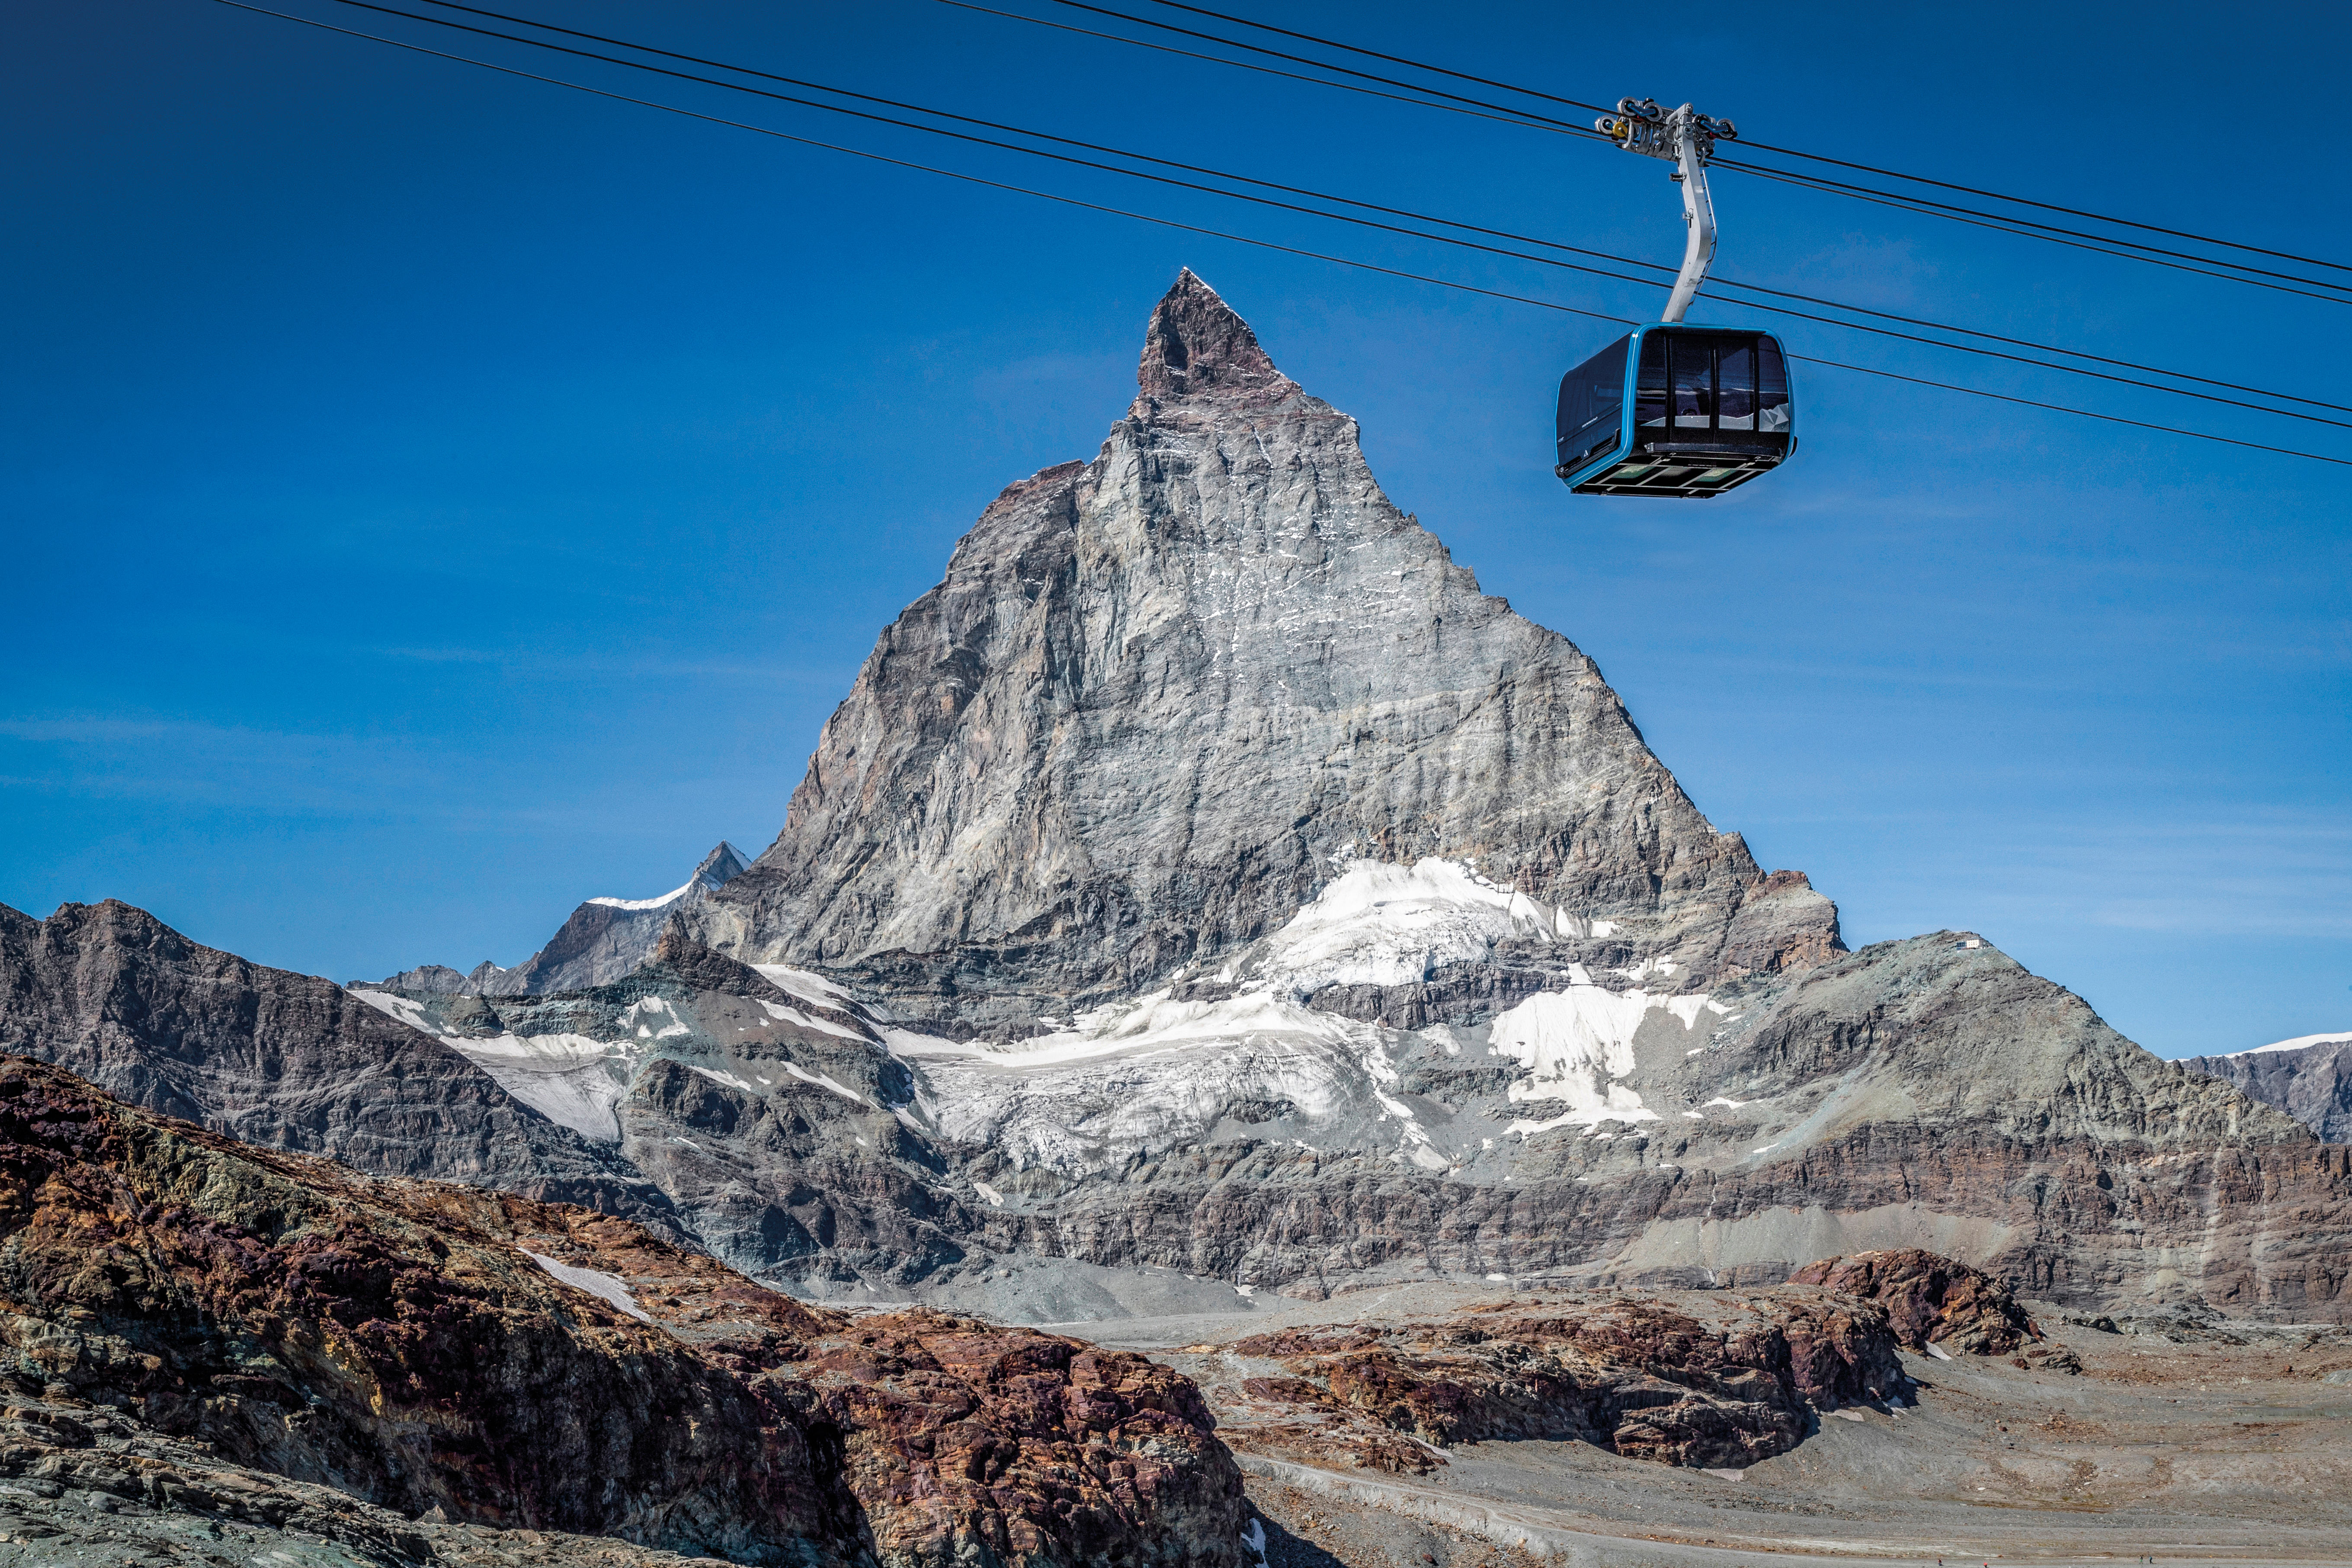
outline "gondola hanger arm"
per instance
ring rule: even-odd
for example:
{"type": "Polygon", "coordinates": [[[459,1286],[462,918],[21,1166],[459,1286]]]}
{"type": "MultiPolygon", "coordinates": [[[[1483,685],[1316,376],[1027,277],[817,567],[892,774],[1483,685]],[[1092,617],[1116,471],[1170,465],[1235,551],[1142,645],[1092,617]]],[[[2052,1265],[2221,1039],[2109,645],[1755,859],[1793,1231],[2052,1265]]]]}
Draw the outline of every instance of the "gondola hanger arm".
{"type": "Polygon", "coordinates": [[[1732,140],[1738,135],[1733,122],[1697,113],[1688,102],[1668,112],[1654,100],[1620,99],[1616,114],[1598,119],[1594,126],[1625,150],[1673,162],[1677,165],[1672,177],[1680,184],[1687,235],[1684,261],[1661,319],[1667,323],[1681,322],[1703,283],[1716,251],[1717,227],[1706,171],[1717,139],[1732,140]]]}

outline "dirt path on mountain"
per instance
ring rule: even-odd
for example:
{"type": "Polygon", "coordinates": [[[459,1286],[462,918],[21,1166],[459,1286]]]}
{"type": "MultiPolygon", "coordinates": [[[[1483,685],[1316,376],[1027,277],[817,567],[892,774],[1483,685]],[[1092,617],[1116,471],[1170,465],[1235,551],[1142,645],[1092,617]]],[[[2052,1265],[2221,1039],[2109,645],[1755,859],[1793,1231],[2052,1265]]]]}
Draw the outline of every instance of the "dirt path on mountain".
{"type": "Polygon", "coordinates": [[[1245,1314],[1068,1325],[1063,1331],[1150,1353],[1199,1380],[1249,1473],[1249,1490],[1265,1520],[1272,1568],[1515,1568],[1529,1563],[1728,1568],[1742,1563],[2117,1564],[2152,1555],[2160,1565],[2352,1563],[2352,1347],[2258,1348],[2105,1332],[2039,1313],[2049,1334],[2081,1358],[2082,1373],[2022,1369],[2000,1359],[1903,1357],[1919,1389],[1916,1405],[1836,1411],[1796,1448],[1734,1474],[1686,1469],[1628,1458],[1583,1443],[1496,1441],[1457,1446],[1427,1475],[1392,1475],[1251,1453],[1244,1360],[1229,1350],[1234,1341],[1276,1327],[1436,1314],[1507,1298],[1463,1287],[1417,1286],[1312,1303],[1268,1302],[1245,1314]]]}

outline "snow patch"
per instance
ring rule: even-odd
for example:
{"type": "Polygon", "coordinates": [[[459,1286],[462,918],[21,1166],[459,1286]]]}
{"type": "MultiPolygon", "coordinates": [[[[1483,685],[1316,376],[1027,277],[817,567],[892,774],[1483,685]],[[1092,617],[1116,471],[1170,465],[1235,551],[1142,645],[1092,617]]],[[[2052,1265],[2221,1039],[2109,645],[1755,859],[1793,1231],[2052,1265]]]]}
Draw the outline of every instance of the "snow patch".
{"type": "Polygon", "coordinates": [[[692,1064],[686,1064],[690,1070],[721,1085],[746,1092],[755,1092],[751,1082],[734,1074],[692,1064]]]}
{"type": "Polygon", "coordinates": [[[2240,1052],[2227,1054],[2223,1059],[2234,1059],[2253,1055],[2301,1049],[2325,1045],[2352,1045],[2352,1032],[2305,1036],[2282,1041],[2240,1052]]]}
{"type": "Polygon", "coordinates": [[[1489,1041],[1496,1054],[1513,1058],[1528,1069],[1528,1077],[1509,1086],[1508,1098],[1514,1103],[1536,1100],[1565,1100],[1570,1108],[1562,1114],[1539,1121],[1516,1121],[1508,1130],[1527,1134],[1565,1125],[1594,1126],[1608,1121],[1633,1122],[1658,1119],[1657,1113],[1645,1108],[1639,1094],[1621,1080],[1635,1069],[1633,1039],[1653,1009],[1663,1009],[1689,1027],[1700,1008],[1714,1005],[1706,996],[1656,998],[1640,991],[1619,994],[1580,984],[1563,992],[1540,992],[1496,1018],[1489,1041]]]}
{"type": "Polygon", "coordinates": [[[755,964],[749,966],[782,990],[803,1000],[825,1006],[838,1006],[851,999],[845,988],[810,972],[782,964],[755,964]]]}
{"type": "Polygon", "coordinates": [[[604,1142],[618,1142],[621,1137],[615,1107],[626,1091],[636,1052],[632,1044],[605,1042],[574,1033],[522,1037],[508,1034],[491,1037],[444,1037],[442,1042],[486,1071],[504,1090],[549,1119],[604,1142]]]}
{"type": "Polygon", "coordinates": [[[1301,994],[1332,984],[1403,985],[1423,981],[1444,963],[1484,959],[1496,942],[1512,938],[1548,940],[1559,931],[1558,912],[1515,890],[1488,881],[1463,862],[1431,857],[1409,866],[1357,860],[1269,939],[1269,968],[1301,994]]]}
{"type": "Polygon", "coordinates": [[[371,988],[347,989],[348,994],[401,1023],[427,1034],[438,1034],[437,1030],[427,1019],[422,1005],[407,997],[371,988]]]}
{"type": "Polygon", "coordinates": [[[567,1265],[549,1257],[523,1249],[542,1269],[561,1282],[603,1300],[628,1315],[647,1322],[653,1321],[650,1315],[639,1308],[625,1282],[612,1274],[567,1265]]]}
{"type": "Polygon", "coordinates": [[[973,1184],[977,1193],[993,1206],[1000,1207],[1003,1205],[1004,1200],[1000,1192],[989,1184],[975,1181],[973,1184]]]}
{"type": "Polygon", "coordinates": [[[797,1009],[760,998],[759,1005],[774,1020],[792,1024],[801,1027],[845,1038],[861,1039],[865,1037],[854,1030],[824,1019],[812,1017],[797,1009]]]}
{"type": "Polygon", "coordinates": [[[688,883],[654,899],[634,900],[602,897],[587,900],[589,904],[628,911],[643,911],[666,908],[688,895],[697,885],[697,879],[690,879],[688,883]]]}
{"type": "Polygon", "coordinates": [[[788,1060],[781,1063],[785,1071],[796,1079],[824,1089],[861,1105],[867,1103],[863,1096],[839,1083],[828,1075],[811,1073],[795,1063],[788,1060]]]}

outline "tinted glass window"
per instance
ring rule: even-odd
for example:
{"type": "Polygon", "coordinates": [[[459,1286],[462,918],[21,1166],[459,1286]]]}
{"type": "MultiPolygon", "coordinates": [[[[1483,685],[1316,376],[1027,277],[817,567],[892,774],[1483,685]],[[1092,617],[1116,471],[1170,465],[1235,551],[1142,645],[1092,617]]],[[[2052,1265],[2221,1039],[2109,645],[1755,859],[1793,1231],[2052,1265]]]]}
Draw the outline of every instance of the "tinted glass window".
{"type": "Polygon", "coordinates": [[[1756,428],[1761,431],[1792,433],[1792,410],[1785,365],[1779,347],[1768,338],[1757,342],[1759,380],[1756,428]]]}
{"type": "Polygon", "coordinates": [[[1753,342],[1734,341],[1722,344],[1718,350],[1717,382],[1720,428],[1727,430],[1751,430],[1755,428],[1756,359],[1753,342]]]}
{"type": "Polygon", "coordinates": [[[1712,345],[1706,340],[1679,335],[1669,340],[1672,369],[1671,403],[1675,427],[1710,427],[1714,403],[1712,345]]]}
{"type": "Polygon", "coordinates": [[[1637,426],[1662,426],[1665,424],[1667,379],[1665,355],[1668,334],[1664,331],[1651,331],[1643,340],[1637,379],[1635,421],[1637,426]]]}
{"type": "Polygon", "coordinates": [[[1608,447],[1617,439],[1622,417],[1623,381],[1628,339],[1621,339],[1562,377],[1558,407],[1559,462],[1570,465],[1608,447]]]}

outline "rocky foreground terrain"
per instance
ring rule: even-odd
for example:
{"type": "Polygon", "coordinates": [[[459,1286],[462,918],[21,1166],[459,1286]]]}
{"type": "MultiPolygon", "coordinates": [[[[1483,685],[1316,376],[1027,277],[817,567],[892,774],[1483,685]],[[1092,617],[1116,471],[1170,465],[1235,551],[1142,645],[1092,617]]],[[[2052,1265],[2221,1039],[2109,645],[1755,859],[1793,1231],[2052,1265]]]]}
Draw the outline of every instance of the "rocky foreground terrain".
{"type": "Polygon", "coordinates": [[[604,1538],[671,1552],[756,1563],[1238,1565],[1244,1514],[1238,1475],[1192,1384],[1134,1354],[922,1310],[851,1320],[794,1302],[623,1219],[442,1184],[363,1178],[320,1159],[257,1149],[121,1103],[59,1069],[0,1058],[0,1376],[15,1393],[0,1468],[20,1517],[10,1536],[111,1530],[204,1558],[262,1531],[299,1535],[364,1561],[421,1563],[436,1552],[412,1521],[604,1538]]]}
{"type": "Polygon", "coordinates": [[[2230,1080],[2154,1058],[1976,931],[1945,931],[1847,952],[1829,898],[1709,823],[1654,753],[1589,657],[1489,595],[1370,475],[1353,421],[1281,374],[1241,318],[1188,272],[1152,313],[1132,405],[1097,455],[1011,486],[957,547],[941,582],[887,628],[824,732],[776,842],[738,876],[713,859],[659,910],[591,900],[523,992],[436,971],[346,991],[205,949],[119,903],[0,917],[0,1047],[67,1066],[137,1104],[378,1174],[462,1180],[629,1216],[812,1301],[909,1302],[1033,1323],[1223,1310],[1421,1280],[1565,1289],[1776,1285],[1821,1257],[1916,1247],[1963,1260],[2071,1310],[2126,1315],[2194,1302],[2243,1320],[2351,1316],[2352,1150],[2316,1139],[2265,1066],[2230,1080]]]}

